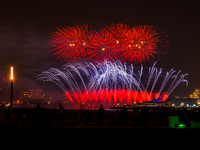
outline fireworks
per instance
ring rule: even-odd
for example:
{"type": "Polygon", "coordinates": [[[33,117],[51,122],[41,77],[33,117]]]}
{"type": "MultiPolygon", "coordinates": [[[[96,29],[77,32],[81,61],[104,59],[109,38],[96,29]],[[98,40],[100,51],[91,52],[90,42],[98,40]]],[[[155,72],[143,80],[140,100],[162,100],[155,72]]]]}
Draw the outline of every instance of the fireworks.
{"type": "Polygon", "coordinates": [[[133,64],[137,64],[142,63],[153,58],[159,54],[161,56],[165,53],[161,50],[168,48],[168,38],[163,31],[159,31],[157,28],[148,25],[130,26],[120,23],[116,24],[111,24],[110,26],[106,26],[98,31],[93,30],[89,30],[87,25],[71,27],[67,27],[60,29],[53,33],[51,41],[54,53],[60,61],[81,60],[87,60],[87,63],[80,63],[75,65],[71,64],[64,65],[62,70],[55,68],[51,68],[47,71],[43,71],[37,78],[38,80],[52,82],[61,88],[67,98],[73,103],[104,103],[106,102],[115,105],[118,103],[124,103],[131,104],[139,102],[150,101],[161,98],[161,101],[165,101],[176,87],[181,83],[185,82],[187,87],[188,82],[185,78],[186,74],[180,74],[181,70],[177,72],[172,69],[164,74],[162,72],[162,68],[155,68],[156,62],[149,68],[149,72],[145,73],[143,65],[138,70],[133,64]],[[128,62],[132,65],[127,65],[122,62],[128,62]]]}
{"type": "Polygon", "coordinates": [[[89,58],[93,61],[103,61],[104,59],[108,59],[112,61],[113,60],[117,59],[118,55],[117,51],[116,50],[116,44],[115,40],[113,36],[113,34],[108,33],[104,31],[100,31],[102,32],[96,32],[93,37],[92,35],[91,42],[92,52],[90,53],[89,58]]]}
{"type": "Polygon", "coordinates": [[[119,59],[119,60],[128,62],[141,63],[152,58],[154,58],[154,54],[160,53],[159,50],[164,46],[163,43],[167,44],[168,40],[163,40],[163,37],[159,31],[153,26],[143,25],[131,27],[124,24],[119,23],[117,24],[113,24],[109,26],[102,28],[99,32],[95,31],[89,31],[87,25],[78,26],[72,27],[68,27],[60,29],[52,34],[52,39],[51,41],[54,48],[52,51],[55,51],[54,55],[58,55],[57,59],[64,60],[74,60],[85,59],[95,61],[102,61],[105,59],[112,61],[119,59]]]}
{"type": "Polygon", "coordinates": [[[59,31],[52,33],[52,35],[53,37],[51,41],[54,48],[52,51],[56,51],[54,55],[58,55],[57,59],[66,60],[77,60],[87,55],[89,52],[88,44],[90,36],[91,33],[89,33],[87,25],[81,25],[83,26],[68,27],[60,29],[57,30],[59,31]]]}
{"type": "Polygon", "coordinates": [[[126,48],[122,49],[122,56],[123,60],[132,60],[138,63],[144,62],[145,60],[149,60],[151,56],[153,59],[153,54],[155,54],[157,49],[158,49],[157,44],[159,42],[158,33],[154,30],[152,26],[150,26],[144,25],[146,26],[141,26],[133,27],[133,28],[129,30],[127,39],[124,43],[126,48]]]}
{"type": "Polygon", "coordinates": [[[89,102],[107,102],[116,104],[117,102],[133,104],[131,103],[136,102],[150,101],[156,99],[161,96],[161,100],[165,101],[174,89],[182,82],[186,82],[187,87],[187,81],[183,78],[188,74],[183,74],[179,75],[181,71],[179,71],[176,75],[174,70],[172,69],[165,74],[160,87],[158,91],[155,91],[154,88],[156,85],[159,78],[161,78],[162,68],[159,69],[155,67],[156,63],[154,63],[152,67],[149,68],[147,84],[145,86],[143,82],[142,83],[144,71],[142,64],[140,69],[135,70],[133,65],[129,65],[123,64],[119,61],[112,62],[104,59],[104,62],[95,64],[90,62],[90,63],[79,64],[75,65],[71,64],[65,65],[63,67],[63,71],[55,68],[52,68],[46,71],[44,71],[38,76],[38,80],[47,81],[53,82],[60,87],[63,91],[66,97],[72,102],[84,103],[89,102]],[[168,88],[166,86],[167,82],[171,82],[168,88]]]}

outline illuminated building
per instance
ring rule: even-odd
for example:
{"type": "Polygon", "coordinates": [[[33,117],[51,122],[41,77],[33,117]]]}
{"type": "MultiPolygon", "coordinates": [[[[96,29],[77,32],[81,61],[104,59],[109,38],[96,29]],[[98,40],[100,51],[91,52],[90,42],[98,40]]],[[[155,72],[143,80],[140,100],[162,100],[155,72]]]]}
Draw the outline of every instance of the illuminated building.
{"type": "Polygon", "coordinates": [[[194,90],[193,94],[190,94],[190,98],[199,99],[200,94],[199,89],[200,88],[195,88],[195,92],[194,90]]]}
{"type": "Polygon", "coordinates": [[[37,89],[35,91],[35,95],[33,96],[38,97],[42,98],[40,97],[42,97],[41,90],[37,89]]]}
{"type": "Polygon", "coordinates": [[[43,91],[40,89],[31,89],[24,91],[22,90],[18,99],[15,103],[14,101],[15,107],[31,107],[35,108],[39,103],[42,107],[58,107],[59,103],[65,104],[61,101],[63,101],[65,97],[63,94],[63,97],[57,97],[56,94],[52,93],[48,91],[43,91]]]}
{"type": "Polygon", "coordinates": [[[45,94],[42,95],[41,93],[42,93],[40,89],[35,89],[37,90],[31,89],[27,91],[22,91],[21,95],[22,94],[21,96],[25,97],[29,97],[29,99],[38,99],[43,98],[43,97],[45,94]]]}
{"type": "Polygon", "coordinates": [[[14,104],[23,104],[24,106],[28,106],[27,105],[35,107],[35,105],[39,103],[43,103],[44,100],[45,102],[45,94],[42,94],[42,91],[39,89],[31,89],[27,91],[23,91],[22,89],[21,93],[20,93],[18,98],[14,104]]]}
{"type": "Polygon", "coordinates": [[[177,99],[175,98],[171,98],[167,100],[167,101],[172,103],[174,107],[175,106],[188,107],[193,107],[197,105],[197,100],[193,98],[181,98],[177,99]]]}

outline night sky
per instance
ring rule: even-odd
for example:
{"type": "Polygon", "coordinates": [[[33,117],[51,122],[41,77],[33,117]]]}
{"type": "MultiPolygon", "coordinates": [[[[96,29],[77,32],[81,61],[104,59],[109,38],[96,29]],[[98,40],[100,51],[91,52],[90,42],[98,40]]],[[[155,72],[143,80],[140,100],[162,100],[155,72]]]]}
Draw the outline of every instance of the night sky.
{"type": "Polygon", "coordinates": [[[12,0],[6,1],[0,1],[0,82],[2,82],[5,77],[8,81],[10,70],[10,66],[14,66],[15,76],[15,81],[14,86],[22,89],[39,88],[47,84],[36,80],[37,75],[46,70],[52,67],[60,67],[67,62],[54,61],[57,56],[52,56],[54,52],[49,52],[51,49],[50,44],[51,32],[57,31],[56,27],[61,28],[67,26],[72,26],[86,24],[93,26],[96,30],[112,23],[123,23],[131,26],[147,24],[155,26],[166,32],[169,37],[170,44],[169,45],[168,54],[164,55],[157,63],[156,67],[161,67],[165,70],[175,69],[176,71],[181,70],[182,74],[188,73],[189,74],[186,78],[189,83],[188,87],[185,86],[185,83],[181,83],[174,91],[171,95],[171,97],[176,95],[183,96],[187,96],[194,91],[195,88],[200,88],[200,69],[199,51],[200,49],[199,43],[200,39],[200,23],[199,16],[200,14],[198,2],[180,0],[182,1],[132,1],[125,0],[121,1],[117,0],[96,0],[86,1],[82,0],[78,1],[71,1],[67,0],[63,1],[30,1],[20,0],[16,1],[12,0]]]}

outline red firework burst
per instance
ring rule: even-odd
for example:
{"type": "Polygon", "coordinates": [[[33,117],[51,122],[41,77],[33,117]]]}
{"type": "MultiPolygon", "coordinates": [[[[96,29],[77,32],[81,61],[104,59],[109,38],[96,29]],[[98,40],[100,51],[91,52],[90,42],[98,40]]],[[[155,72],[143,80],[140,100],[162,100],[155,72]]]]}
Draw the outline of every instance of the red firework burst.
{"type": "Polygon", "coordinates": [[[89,58],[93,60],[91,61],[101,61],[105,59],[105,58],[110,60],[111,61],[116,60],[118,56],[117,57],[118,52],[117,54],[118,49],[116,47],[116,42],[113,36],[113,34],[111,34],[102,30],[99,32],[97,32],[92,36],[90,46],[92,50],[92,53],[90,53],[89,58]]]}
{"type": "Polygon", "coordinates": [[[155,53],[156,53],[157,47],[157,43],[159,42],[158,33],[154,30],[153,26],[143,25],[145,26],[140,26],[134,27],[129,29],[127,38],[123,41],[124,48],[122,49],[121,50],[121,56],[122,60],[126,60],[131,61],[138,63],[140,63],[144,62],[152,57],[152,59],[155,53]]]}
{"type": "Polygon", "coordinates": [[[147,25],[143,25],[132,27],[128,26],[124,24],[118,23],[119,24],[114,24],[105,27],[98,32],[93,32],[88,30],[88,26],[86,25],[72,27],[68,27],[60,29],[52,34],[53,37],[51,41],[54,49],[50,51],[56,51],[53,55],[58,55],[57,59],[61,59],[61,61],[66,60],[90,59],[93,61],[101,61],[105,59],[109,59],[111,61],[118,59],[125,61],[139,63],[145,62],[146,60],[150,60],[150,58],[154,58],[155,54],[163,55],[164,53],[158,50],[163,47],[167,48],[169,41],[164,39],[168,36],[162,36],[163,32],[159,32],[155,27],[147,25]]]}
{"type": "Polygon", "coordinates": [[[52,37],[53,37],[51,41],[54,48],[54,49],[50,51],[57,51],[53,54],[55,55],[58,55],[57,59],[60,59],[61,61],[66,60],[75,60],[86,57],[85,56],[89,51],[88,47],[88,43],[91,33],[89,33],[88,28],[88,26],[84,24],[85,25],[72,27],[67,27],[60,29],[59,28],[57,32],[52,33],[52,37]]]}
{"type": "Polygon", "coordinates": [[[112,24],[109,26],[107,26],[104,28],[102,30],[108,33],[113,35],[113,39],[114,38],[116,43],[115,46],[118,47],[123,47],[124,41],[124,40],[128,38],[128,34],[130,29],[130,27],[124,24],[120,23],[116,24],[112,24]]]}

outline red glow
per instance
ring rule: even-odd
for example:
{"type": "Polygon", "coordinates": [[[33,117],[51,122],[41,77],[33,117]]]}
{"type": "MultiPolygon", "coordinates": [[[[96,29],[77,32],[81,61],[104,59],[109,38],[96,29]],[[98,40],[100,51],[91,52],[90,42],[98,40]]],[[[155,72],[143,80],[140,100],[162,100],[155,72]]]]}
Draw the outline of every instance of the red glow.
{"type": "MultiPolygon", "coordinates": [[[[113,103],[116,105],[117,103],[121,103],[132,104],[137,102],[138,103],[142,103],[146,101],[151,101],[158,98],[158,93],[152,93],[141,91],[139,92],[135,91],[131,91],[120,89],[122,90],[101,90],[97,92],[92,91],[92,92],[73,93],[66,92],[65,95],[70,101],[74,103],[74,101],[78,102],[79,103],[87,103],[85,102],[94,103],[98,103],[96,102],[103,103],[107,102],[109,103],[113,103]]],[[[161,96],[161,101],[166,101],[168,97],[168,95],[167,93],[163,93],[161,96]]]]}
{"type": "Polygon", "coordinates": [[[155,93],[155,99],[157,100],[160,96],[159,92],[155,93]]]}
{"type": "Polygon", "coordinates": [[[167,100],[169,95],[166,93],[162,93],[161,97],[161,101],[166,101],[167,100]]]}
{"type": "Polygon", "coordinates": [[[72,98],[68,92],[67,91],[64,95],[73,103],[73,99],[72,98]]]}

